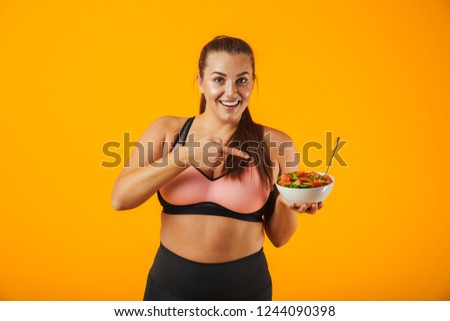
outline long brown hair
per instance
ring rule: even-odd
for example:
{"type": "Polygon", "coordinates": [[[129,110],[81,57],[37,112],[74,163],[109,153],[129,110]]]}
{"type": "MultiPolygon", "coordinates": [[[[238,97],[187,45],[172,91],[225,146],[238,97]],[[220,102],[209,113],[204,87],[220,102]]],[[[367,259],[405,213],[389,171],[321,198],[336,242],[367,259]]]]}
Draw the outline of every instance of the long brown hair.
{"type": "MultiPolygon", "coordinates": [[[[262,125],[255,123],[252,119],[248,106],[247,106],[240,119],[238,127],[233,135],[231,140],[227,145],[231,147],[236,147],[248,153],[253,159],[260,177],[269,187],[273,181],[273,177],[271,167],[271,162],[268,149],[264,141],[264,129],[262,125]]],[[[210,53],[223,52],[230,54],[246,54],[250,57],[253,73],[252,77],[256,80],[255,71],[255,64],[253,51],[249,45],[241,39],[227,36],[218,36],[205,45],[201,52],[198,64],[200,77],[203,78],[207,58],[210,53]]],[[[238,178],[242,175],[244,168],[248,166],[249,162],[237,157],[229,155],[225,162],[226,169],[229,169],[231,177],[238,178]]],[[[206,107],[206,99],[202,93],[200,103],[200,114],[204,112],[206,107]]]]}

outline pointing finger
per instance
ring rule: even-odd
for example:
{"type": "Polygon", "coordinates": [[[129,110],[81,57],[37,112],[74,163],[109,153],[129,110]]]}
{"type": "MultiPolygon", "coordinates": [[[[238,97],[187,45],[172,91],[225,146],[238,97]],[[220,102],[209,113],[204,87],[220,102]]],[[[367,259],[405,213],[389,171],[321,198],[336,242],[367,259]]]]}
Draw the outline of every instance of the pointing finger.
{"type": "Polygon", "coordinates": [[[246,153],[245,152],[240,150],[236,148],[229,147],[225,147],[224,150],[225,153],[228,154],[235,156],[236,156],[247,159],[251,157],[246,153]]]}

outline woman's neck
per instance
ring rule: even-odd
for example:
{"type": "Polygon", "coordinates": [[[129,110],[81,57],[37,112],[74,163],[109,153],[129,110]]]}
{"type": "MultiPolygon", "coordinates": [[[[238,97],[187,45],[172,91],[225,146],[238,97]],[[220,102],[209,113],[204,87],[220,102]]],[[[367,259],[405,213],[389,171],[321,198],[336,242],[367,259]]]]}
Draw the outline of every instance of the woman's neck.
{"type": "Polygon", "coordinates": [[[229,139],[234,133],[238,127],[239,123],[226,122],[218,118],[214,115],[208,114],[206,110],[205,112],[197,116],[196,117],[202,125],[200,126],[214,136],[219,137],[223,139],[229,139]]]}

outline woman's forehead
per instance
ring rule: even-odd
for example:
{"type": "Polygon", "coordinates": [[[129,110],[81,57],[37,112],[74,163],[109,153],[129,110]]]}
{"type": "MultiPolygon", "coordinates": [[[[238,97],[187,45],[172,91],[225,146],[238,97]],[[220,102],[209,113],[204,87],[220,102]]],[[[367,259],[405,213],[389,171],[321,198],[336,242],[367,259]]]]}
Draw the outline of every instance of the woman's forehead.
{"type": "Polygon", "coordinates": [[[231,54],[224,52],[214,52],[209,54],[206,60],[206,69],[209,70],[214,69],[214,71],[219,71],[223,72],[224,70],[228,70],[231,72],[235,71],[239,73],[243,71],[252,72],[252,65],[250,55],[242,53],[236,54],[231,54]],[[215,70],[220,69],[222,70],[215,70]]]}

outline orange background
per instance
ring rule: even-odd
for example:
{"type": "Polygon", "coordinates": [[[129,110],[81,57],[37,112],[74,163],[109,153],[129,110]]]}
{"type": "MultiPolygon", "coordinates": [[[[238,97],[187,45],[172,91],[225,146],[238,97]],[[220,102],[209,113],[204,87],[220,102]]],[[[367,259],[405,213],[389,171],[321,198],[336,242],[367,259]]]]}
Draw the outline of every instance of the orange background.
{"type": "MultiPolygon", "coordinates": [[[[111,188],[121,168],[104,168],[100,163],[112,160],[102,154],[102,145],[109,141],[123,142],[125,132],[135,141],[156,117],[165,114],[191,116],[198,112],[199,94],[194,82],[198,56],[203,45],[218,34],[237,36],[249,42],[255,51],[258,86],[252,98],[251,108],[255,121],[286,131],[294,139],[299,149],[308,141],[324,143],[327,130],[349,142],[339,152],[349,166],[332,166],[336,185],[323,210],[314,216],[299,215],[299,230],[286,246],[276,250],[267,240],[265,247],[274,284],[274,300],[450,300],[450,207],[448,201],[449,161],[450,53],[450,3],[445,0],[294,1],[222,2],[200,1],[17,1],[1,0],[0,5],[0,102],[2,117],[0,256],[0,300],[141,300],[148,272],[158,245],[160,206],[154,197],[137,209],[115,213],[110,204],[111,188]]],[[[325,158],[324,150],[312,153],[311,158],[325,158]]]]}

